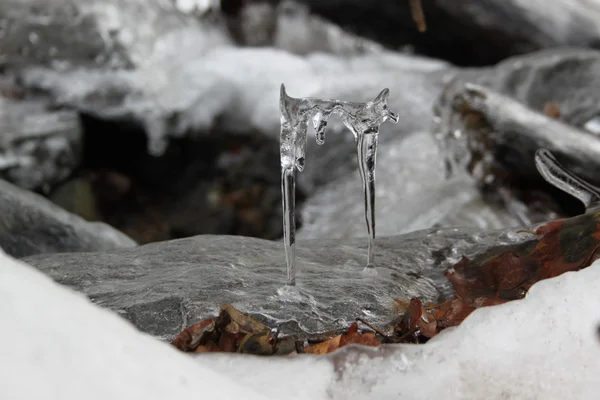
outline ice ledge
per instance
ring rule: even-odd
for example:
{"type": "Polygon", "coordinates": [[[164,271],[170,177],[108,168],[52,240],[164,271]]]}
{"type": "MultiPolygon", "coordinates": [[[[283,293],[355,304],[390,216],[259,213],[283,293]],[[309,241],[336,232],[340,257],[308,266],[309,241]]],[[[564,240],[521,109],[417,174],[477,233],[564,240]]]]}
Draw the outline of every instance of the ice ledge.
{"type": "Polygon", "coordinates": [[[580,272],[571,273],[534,285],[525,299],[475,311],[456,329],[446,331],[425,345],[394,345],[374,349],[348,348],[326,357],[319,358],[310,356],[273,358],[227,355],[202,356],[195,360],[144,334],[137,332],[128,322],[92,304],[83,297],[55,283],[32,268],[1,253],[0,258],[0,314],[2,321],[0,332],[0,399],[105,399],[109,398],[150,399],[205,397],[245,399],[338,399],[396,398],[495,399],[499,398],[594,399],[600,391],[600,343],[597,333],[600,313],[600,261],[580,272]]]}

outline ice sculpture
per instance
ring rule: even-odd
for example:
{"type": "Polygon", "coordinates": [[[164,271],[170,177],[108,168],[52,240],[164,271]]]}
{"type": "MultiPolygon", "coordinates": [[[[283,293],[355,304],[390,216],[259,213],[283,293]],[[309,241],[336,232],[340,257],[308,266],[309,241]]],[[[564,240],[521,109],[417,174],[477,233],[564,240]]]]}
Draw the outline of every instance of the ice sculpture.
{"type": "Polygon", "coordinates": [[[375,231],[375,174],[376,156],[379,128],[388,118],[398,123],[398,116],[388,109],[387,101],[390,90],[384,89],[372,102],[360,103],[326,99],[308,98],[293,98],[287,95],[282,83],[280,94],[280,120],[281,124],[280,141],[280,151],[282,174],[282,192],[284,239],[287,267],[287,285],[295,285],[295,173],[304,170],[308,125],[311,121],[314,126],[317,144],[322,145],[325,141],[325,131],[329,117],[333,114],[339,114],[345,126],[353,133],[357,146],[358,163],[365,199],[365,216],[369,238],[367,267],[373,267],[373,258],[375,231]]]}

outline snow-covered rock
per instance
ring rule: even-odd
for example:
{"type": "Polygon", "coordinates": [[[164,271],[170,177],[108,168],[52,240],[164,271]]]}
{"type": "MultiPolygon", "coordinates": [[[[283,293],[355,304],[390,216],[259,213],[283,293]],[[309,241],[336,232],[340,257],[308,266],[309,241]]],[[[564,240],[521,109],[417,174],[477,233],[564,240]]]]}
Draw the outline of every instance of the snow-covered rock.
{"type": "Polygon", "coordinates": [[[2,322],[0,332],[0,397],[4,400],[71,400],[142,399],[146,400],[198,398],[239,399],[267,399],[252,390],[208,366],[199,365],[173,348],[137,331],[128,323],[114,314],[93,305],[84,297],[54,283],[50,279],[26,264],[14,260],[2,253],[0,257],[0,313],[2,322]]]}
{"type": "Polygon", "coordinates": [[[425,345],[385,345],[378,348],[348,347],[326,357],[308,356],[272,358],[225,354],[201,355],[195,360],[135,330],[126,322],[91,304],[81,296],[57,285],[27,265],[0,254],[0,314],[3,318],[0,333],[0,399],[105,399],[109,398],[148,399],[207,397],[227,399],[397,399],[507,399],[595,399],[600,391],[599,372],[600,343],[598,333],[600,318],[600,261],[580,272],[570,273],[534,285],[525,299],[477,310],[458,327],[444,332],[425,345]]]}
{"type": "Polygon", "coordinates": [[[457,328],[444,332],[424,345],[385,345],[378,348],[349,347],[322,358],[307,356],[283,359],[272,359],[231,356],[199,356],[196,362],[233,377],[240,383],[259,390],[273,398],[300,399],[473,399],[596,399],[600,390],[599,372],[600,340],[598,333],[600,321],[600,261],[586,269],[541,282],[533,286],[525,299],[475,311],[457,328]]]}
{"type": "Polygon", "coordinates": [[[102,222],[89,222],[80,217],[65,210],[40,195],[20,188],[12,184],[0,179],[0,246],[9,254],[15,257],[23,257],[42,253],[81,252],[97,251],[133,247],[138,244],[125,234],[102,222]]]}

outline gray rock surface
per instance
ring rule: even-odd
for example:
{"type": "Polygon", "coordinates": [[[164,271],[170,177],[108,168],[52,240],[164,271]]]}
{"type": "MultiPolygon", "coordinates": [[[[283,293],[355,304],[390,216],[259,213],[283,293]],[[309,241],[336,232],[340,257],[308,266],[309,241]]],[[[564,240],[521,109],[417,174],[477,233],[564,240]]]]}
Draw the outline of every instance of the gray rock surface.
{"type": "Polygon", "coordinates": [[[43,253],[99,251],[120,248],[132,247],[137,244],[122,233],[103,223],[91,223],[65,211],[41,196],[19,188],[5,181],[0,180],[0,247],[9,254],[15,257],[24,257],[30,255],[43,253]]]}
{"type": "Polygon", "coordinates": [[[375,254],[377,274],[364,272],[366,240],[331,240],[301,241],[297,242],[296,263],[299,269],[297,292],[283,289],[286,277],[283,244],[275,242],[243,237],[203,235],[174,241],[154,243],[135,248],[106,252],[39,255],[24,259],[57,281],[84,293],[97,304],[115,311],[132,322],[140,329],[161,338],[171,339],[184,327],[218,313],[220,306],[229,303],[240,309],[281,325],[283,333],[292,333],[302,329],[309,332],[321,332],[345,326],[359,316],[379,326],[390,323],[394,316],[394,298],[407,299],[418,295],[425,303],[451,295],[450,284],[442,273],[449,262],[457,262],[462,255],[472,256],[491,246],[530,240],[530,235],[512,232],[456,230],[439,231],[431,230],[412,234],[378,239],[375,254]]]}
{"type": "Polygon", "coordinates": [[[561,46],[597,46],[600,35],[600,2],[596,0],[557,0],[550,2],[542,0],[465,0],[458,2],[454,0],[423,0],[422,4],[428,28],[426,33],[419,33],[411,17],[410,2],[378,0],[371,1],[353,0],[300,0],[301,3],[309,5],[312,12],[322,15],[348,29],[394,48],[410,44],[419,53],[447,60],[460,65],[488,65],[499,61],[509,56],[545,48],[561,46]]]}
{"type": "Polygon", "coordinates": [[[554,104],[559,110],[558,119],[571,125],[584,129],[589,122],[600,115],[600,51],[571,48],[560,48],[539,51],[527,55],[509,58],[492,68],[486,68],[479,70],[472,69],[463,71],[460,75],[461,79],[479,84],[515,99],[535,111],[543,112],[548,103],[554,104]]]}
{"type": "Polygon", "coordinates": [[[27,189],[47,191],[55,185],[67,178],[79,164],[81,158],[82,136],[82,130],[78,115],[75,111],[67,110],[50,110],[44,101],[32,99],[12,99],[0,96],[0,177],[27,189]]]}

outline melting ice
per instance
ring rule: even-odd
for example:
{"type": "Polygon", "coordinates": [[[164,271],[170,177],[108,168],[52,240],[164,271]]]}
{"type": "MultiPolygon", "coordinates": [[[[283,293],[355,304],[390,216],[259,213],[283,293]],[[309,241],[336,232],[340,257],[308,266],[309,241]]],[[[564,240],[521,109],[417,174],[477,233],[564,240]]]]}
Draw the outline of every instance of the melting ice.
{"type": "Polygon", "coordinates": [[[367,267],[374,267],[375,211],[375,173],[378,133],[380,125],[389,119],[398,122],[398,116],[388,109],[387,100],[390,92],[386,88],[372,101],[364,103],[312,98],[293,98],[287,95],[282,83],[280,95],[280,113],[281,117],[280,150],[282,174],[282,188],[284,243],[286,254],[288,285],[295,285],[296,268],[295,263],[295,173],[304,169],[305,162],[308,124],[312,121],[315,132],[317,144],[322,145],[325,141],[325,131],[329,117],[333,114],[339,114],[345,126],[353,133],[357,146],[358,166],[363,185],[365,204],[365,216],[369,238],[367,267]]]}

